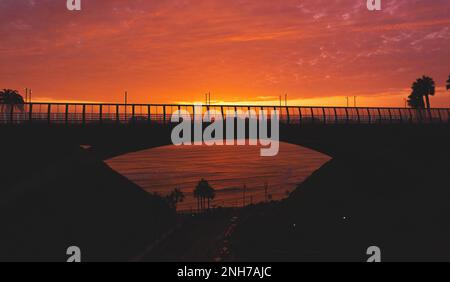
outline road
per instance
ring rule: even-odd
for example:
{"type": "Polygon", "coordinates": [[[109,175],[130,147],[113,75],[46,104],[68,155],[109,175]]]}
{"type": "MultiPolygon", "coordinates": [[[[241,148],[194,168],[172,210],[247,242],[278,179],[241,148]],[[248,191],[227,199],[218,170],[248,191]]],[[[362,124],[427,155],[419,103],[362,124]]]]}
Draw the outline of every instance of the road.
{"type": "Polygon", "coordinates": [[[157,244],[150,247],[147,251],[139,260],[153,262],[194,262],[225,261],[231,258],[228,244],[229,238],[232,234],[239,220],[238,211],[231,209],[224,209],[211,212],[210,214],[198,215],[184,215],[180,216],[178,228],[171,232],[157,244]]]}

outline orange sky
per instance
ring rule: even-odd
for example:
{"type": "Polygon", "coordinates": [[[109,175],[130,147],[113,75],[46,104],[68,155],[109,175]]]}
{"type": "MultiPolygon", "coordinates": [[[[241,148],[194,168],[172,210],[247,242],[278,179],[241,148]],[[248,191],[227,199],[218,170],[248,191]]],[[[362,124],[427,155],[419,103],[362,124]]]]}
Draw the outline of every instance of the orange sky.
{"type": "Polygon", "coordinates": [[[412,81],[423,74],[431,75],[439,86],[437,96],[432,98],[432,106],[450,107],[450,92],[444,91],[444,84],[450,73],[450,0],[384,0],[382,12],[368,12],[365,0],[150,0],[82,0],[82,12],[70,12],[65,9],[66,0],[0,0],[0,88],[33,88],[34,100],[57,100],[122,102],[124,89],[128,90],[130,103],[159,103],[203,101],[205,92],[211,92],[213,102],[276,103],[280,94],[288,93],[291,105],[346,105],[345,96],[358,96],[357,103],[361,106],[403,106],[412,81]]]}

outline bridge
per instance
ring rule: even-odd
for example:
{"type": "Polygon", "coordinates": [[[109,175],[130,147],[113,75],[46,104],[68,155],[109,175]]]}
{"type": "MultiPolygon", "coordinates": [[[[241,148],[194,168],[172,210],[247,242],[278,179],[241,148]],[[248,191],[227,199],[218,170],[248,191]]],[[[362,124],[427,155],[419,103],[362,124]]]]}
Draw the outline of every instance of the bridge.
{"type": "MultiPolygon", "coordinates": [[[[449,219],[448,161],[450,157],[450,134],[449,109],[418,110],[402,108],[286,107],[273,106],[203,105],[202,112],[213,109],[224,113],[228,110],[256,111],[276,109],[280,111],[280,140],[314,149],[334,158],[286,203],[287,216],[275,217],[274,222],[292,223],[290,218],[304,222],[302,230],[313,234],[302,241],[320,249],[335,246],[355,250],[356,256],[377,240],[383,246],[394,246],[394,254],[406,255],[417,242],[436,242],[436,253],[448,258],[448,231],[438,232],[433,230],[443,230],[449,219]],[[342,217],[350,218],[343,222],[342,217]]],[[[82,225],[98,218],[94,215],[104,207],[103,200],[111,204],[111,210],[118,210],[118,219],[125,212],[145,205],[122,194],[129,189],[114,177],[110,179],[102,161],[126,153],[171,144],[171,114],[179,109],[194,113],[194,105],[156,105],[31,103],[18,107],[0,105],[0,146],[2,150],[0,168],[2,183],[0,206],[15,207],[1,213],[7,217],[14,213],[35,215],[48,206],[59,205],[73,213],[74,221],[67,221],[64,213],[51,213],[51,219],[42,221],[48,225],[37,225],[51,239],[57,234],[41,226],[60,226],[61,222],[75,222],[72,230],[91,230],[100,220],[91,225],[82,225]],[[89,149],[80,149],[80,145],[89,145],[89,149]],[[65,189],[73,183],[76,189],[65,189]]],[[[115,233],[99,227],[100,239],[109,238],[115,233]]],[[[48,248],[54,245],[50,240],[43,245],[48,248]]],[[[29,224],[37,226],[33,216],[29,224]]],[[[252,240],[265,232],[252,235],[252,240]]],[[[93,245],[99,245],[98,241],[93,240],[93,245]]]]}
{"type": "MultiPolygon", "coordinates": [[[[109,124],[138,124],[153,123],[166,124],[170,122],[172,114],[178,110],[188,111],[192,115],[196,114],[196,105],[179,104],[103,104],[81,103],[27,103],[17,107],[3,104],[0,124],[55,124],[76,125],[109,124]]],[[[441,124],[450,122],[450,109],[444,108],[424,109],[420,110],[407,108],[339,107],[313,107],[291,106],[266,106],[244,105],[201,105],[202,111],[214,110],[220,112],[225,116],[227,111],[253,111],[258,114],[262,110],[269,111],[278,110],[280,114],[280,122],[286,124],[299,124],[334,125],[351,124],[368,125],[391,124],[441,124]]]]}

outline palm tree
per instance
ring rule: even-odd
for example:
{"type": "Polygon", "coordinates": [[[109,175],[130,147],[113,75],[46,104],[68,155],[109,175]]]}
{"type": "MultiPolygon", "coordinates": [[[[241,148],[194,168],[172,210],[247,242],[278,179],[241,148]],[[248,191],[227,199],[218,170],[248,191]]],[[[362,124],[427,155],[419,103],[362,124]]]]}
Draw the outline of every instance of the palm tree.
{"type": "Polygon", "coordinates": [[[447,81],[447,85],[446,86],[447,90],[450,90],[450,76],[449,74],[449,79],[447,81]]]}
{"type": "Polygon", "coordinates": [[[411,88],[412,88],[412,92],[410,96],[408,98],[408,104],[411,108],[416,109],[424,109],[425,107],[424,97],[421,91],[421,87],[419,83],[419,78],[418,80],[414,82],[411,88]]]}
{"type": "Polygon", "coordinates": [[[216,193],[214,188],[212,186],[208,185],[206,192],[206,195],[205,195],[208,201],[208,211],[210,208],[210,203],[212,199],[213,201],[216,196],[216,193]]]}
{"type": "Polygon", "coordinates": [[[426,76],[422,76],[422,78],[418,78],[412,85],[412,93],[409,97],[409,103],[411,107],[419,109],[424,108],[423,104],[423,100],[425,97],[426,107],[427,109],[431,109],[430,101],[429,96],[435,96],[435,84],[434,80],[430,77],[426,76]]]}
{"type": "Polygon", "coordinates": [[[7,116],[16,106],[22,113],[24,109],[24,100],[17,90],[8,89],[4,89],[0,91],[0,102],[1,106],[0,108],[0,112],[4,113],[4,115],[6,118],[5,120],[7,120],[7,116]]]}
{"type": "Polygon", "coordinates": [[[177,204],[183,202],[185,198],[185,196],[183,192],[178,188],[175,188],[166,198],[171,208],[176,209],[177,204]]]}
{"type": "Polygon", "coordinates": [[[215,197],[215,193],[212,192],[211,189],[214,190],[206,180],[202,178],[197,185],[194,191],[194,196],[197,200],[198,207],[198,211],[203,211],[206,207],[206,200],[208,199],[209,204],[209,200],[215,197]]]}
{"type": "Polygon", "coordinates": [[[425,97],[426,101],[427,109],[431,109],[429,98],[430,95],[433,96],[435,95],[435,84],[434,80],[430,77],[426,76],[423,76],[420,84],[422,89],[423,89],[423,94],[425,97]]]}

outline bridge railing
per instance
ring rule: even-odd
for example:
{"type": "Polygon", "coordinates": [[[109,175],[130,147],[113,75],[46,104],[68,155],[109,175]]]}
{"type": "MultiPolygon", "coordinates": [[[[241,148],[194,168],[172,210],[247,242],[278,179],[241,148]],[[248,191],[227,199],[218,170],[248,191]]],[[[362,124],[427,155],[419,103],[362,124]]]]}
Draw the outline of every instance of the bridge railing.
{"type": "MultiPolygon", "coordinates": [[[[172,114],[179,110],[185,110],[193,116],[199,114],[199,107],[194,105],[136,104],[132,105],[112,104],[46,103],[27,103],[19,107],[0,103],[0,124],[21,124],[36,123],[59,124],[121,124],[144,123],[170,123],[172,114]]],[[[281,123],[289,124],[409,124],[421,124],[450,123],[450,109],[441,108],[419,110],[404,108],[386,108],[304,107],[288,106],[290,107],[270,106],[214,105],[208,106],[204,105],[200,108],[202,114],[209,110],[214,110],[225,117],[228,111],[252,112],[258,115],[264,110],[268,112],[267,118],[270,118],[270,112],[278,109],[281,123]]]]}

